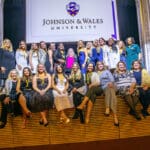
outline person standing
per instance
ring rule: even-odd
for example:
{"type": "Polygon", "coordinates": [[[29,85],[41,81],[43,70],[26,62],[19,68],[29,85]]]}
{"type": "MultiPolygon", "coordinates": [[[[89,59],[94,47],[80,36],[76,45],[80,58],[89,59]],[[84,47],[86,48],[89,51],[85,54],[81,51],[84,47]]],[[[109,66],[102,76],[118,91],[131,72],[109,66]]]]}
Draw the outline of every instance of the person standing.
{"type": "Polygon", "coordinates": [[[3,90],[4,86],[5,86],[5,82],[8,77],[8,75],[10,71],[10,70],[15,69],[15,55],[14,53],[12,44],[10,40],[8,39],[4,39],[2,42],[2,44],[0,50],[0,91],[3,90]]]}
{"type": "Polygon", "coordinates": [[[128,37],[126,40],[126,54],[127,66],[127,70],[131,70],[132,65],[133,61],[138,60],[140,60],[140,62],[142,58],[141,51],[140,47],[136,44],[135,45],[135,41],[133,37],[128,37]]]}
{"type": "Polygon", "coordinates": [[[16,61],[16,68],[18,72],[20,77],[22,77],[22,72],[24,67],[28,67],[28,56],[27,47],[25,41],[20,41],[19,46],[19,47],[16,51],[15,59],[16,61]]]}

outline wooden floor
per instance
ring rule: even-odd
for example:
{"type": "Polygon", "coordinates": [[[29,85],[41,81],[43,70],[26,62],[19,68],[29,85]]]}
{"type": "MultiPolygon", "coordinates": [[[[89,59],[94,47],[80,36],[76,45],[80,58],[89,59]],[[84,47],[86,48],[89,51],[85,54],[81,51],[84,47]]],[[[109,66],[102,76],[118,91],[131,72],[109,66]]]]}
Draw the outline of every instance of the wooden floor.
{"type": "MultiPolygon", "coordinates": [[[[133,137],[146,136],[150,135],[150,117],[144,118],[142,117],[142,121],[137,121],[134,117],[128,114],[128,107],[122,99],[118,97],[118,112],[120,127],[113,126],[113,116],[111,115],[108,117],[104,116],[104,97],[98,97],[93,109],[90,122],[89,124],[80,124],[79,120],[73,120],[68,124],[60,124],[57,111],[54,109],[49,111],[49,122],[50,124],[46,127],[39,125],[39,121],[40,115],[37,113],[32,115],[32,118],[28,119],[27,129],[21,129],[22,121],[21,116],[13,118],[10,116],[8,116],[8,122],[5,128],[0,130],[0,148],[13,147],[27,146],[44,145],[53,144],[72,143],[83,142],[94,141],[114,139],[117,139],[133,137]]],[[[69,109],[71,110],[67,110],[67,114],[71,119],[74,109],[69,109]]],[[[141,107],[139,103],[137,107],[140,113],[141,107]]]]}

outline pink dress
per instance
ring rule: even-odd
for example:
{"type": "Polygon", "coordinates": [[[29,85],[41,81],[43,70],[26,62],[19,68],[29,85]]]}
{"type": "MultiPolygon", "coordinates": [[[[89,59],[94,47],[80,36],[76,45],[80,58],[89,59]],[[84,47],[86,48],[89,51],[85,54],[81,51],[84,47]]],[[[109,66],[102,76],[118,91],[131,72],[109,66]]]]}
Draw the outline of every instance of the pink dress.
{"type": "Polygon", "coordinates": [[[66,67],[67,69],[71,69],[75,61],[75,58],[71,56],[68,56],[66,59],[66,67]]]}

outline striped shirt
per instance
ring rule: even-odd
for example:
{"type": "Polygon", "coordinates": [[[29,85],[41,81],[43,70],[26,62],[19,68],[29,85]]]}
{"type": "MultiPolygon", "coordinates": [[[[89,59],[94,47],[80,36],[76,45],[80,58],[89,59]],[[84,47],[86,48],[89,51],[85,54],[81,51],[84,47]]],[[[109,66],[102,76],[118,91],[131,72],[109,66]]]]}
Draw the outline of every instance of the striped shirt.
{"type": "Polygon", "coordinates": [[[132,72],[128,72],[128,71],[122,74],[116,73],[115,72],[114,77],[115,83],[117,87],[117,89],[119,89],[125,87],[131,87],[129,86],[133,83],[136,83],[136,80],[132,72]]]}

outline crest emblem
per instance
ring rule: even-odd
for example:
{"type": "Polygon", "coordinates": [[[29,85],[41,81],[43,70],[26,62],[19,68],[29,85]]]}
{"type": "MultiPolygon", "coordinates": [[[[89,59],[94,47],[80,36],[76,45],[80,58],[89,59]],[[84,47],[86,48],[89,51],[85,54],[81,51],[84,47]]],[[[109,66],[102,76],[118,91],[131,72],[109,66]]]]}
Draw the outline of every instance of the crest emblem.
{"type": "Polygon", "coordinates": [[[66,9],[69,14],[74,17],[76,15],[77,15],[80,9],[80,6],[75,2],[70,2],[70,3],[66,5],[66,9]]]}

